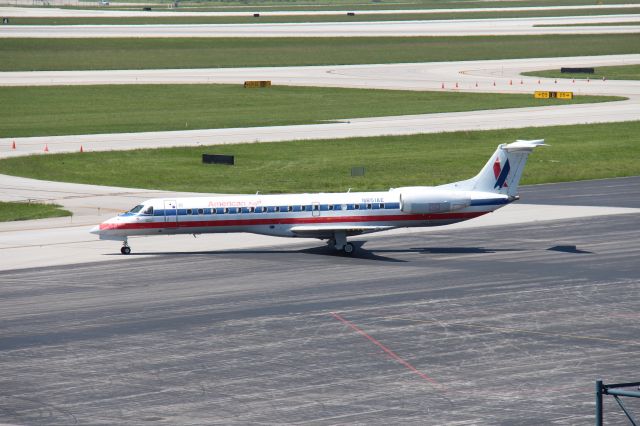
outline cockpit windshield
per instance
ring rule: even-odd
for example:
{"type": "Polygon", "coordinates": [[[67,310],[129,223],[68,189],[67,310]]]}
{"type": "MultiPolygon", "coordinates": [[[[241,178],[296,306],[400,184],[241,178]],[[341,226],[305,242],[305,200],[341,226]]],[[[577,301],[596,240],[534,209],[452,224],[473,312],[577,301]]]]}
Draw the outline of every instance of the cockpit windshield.
{"type": "Polygon", "coordinates": [[[129,213],[135,213],[133,214],[140,212],[144,207],[144,205],[138,205],[129,211],[129,213]]]}

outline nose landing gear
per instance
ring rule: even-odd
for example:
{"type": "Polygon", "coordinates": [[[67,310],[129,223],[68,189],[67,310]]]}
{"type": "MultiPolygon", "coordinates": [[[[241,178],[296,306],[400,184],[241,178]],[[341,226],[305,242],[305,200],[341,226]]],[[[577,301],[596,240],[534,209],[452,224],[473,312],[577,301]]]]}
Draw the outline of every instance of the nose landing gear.
{"type": "Polygon", "coordinates": [[[121,254],[125,255],[129,255],[131,253],[131,249],[128,243],[127,239],[125,239],[123,243],[123,245],[120,250],[121,254]]]}

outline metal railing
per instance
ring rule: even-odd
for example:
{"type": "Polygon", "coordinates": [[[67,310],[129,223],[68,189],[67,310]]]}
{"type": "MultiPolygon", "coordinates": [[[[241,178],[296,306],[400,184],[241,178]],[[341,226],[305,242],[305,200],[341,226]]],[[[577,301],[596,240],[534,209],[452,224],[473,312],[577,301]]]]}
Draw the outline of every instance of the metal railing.
{"type": "Polygon", "coordinates": [[[603,395],[612,395],[623,411],[632,425],[636,426],[640,425],[635,419],[632,412],[625,406],[623,400],[618,397],[622,396],[640,398],[640,391],[636,390],[635,391],[619,389],[624,388],[634,387],[639,390],[640,382],[631,383],[609,384],[607,385],[603,384],[602,380],[597,380],[595,385],[596,391],[596,426],[603,426],[603,395]]]}

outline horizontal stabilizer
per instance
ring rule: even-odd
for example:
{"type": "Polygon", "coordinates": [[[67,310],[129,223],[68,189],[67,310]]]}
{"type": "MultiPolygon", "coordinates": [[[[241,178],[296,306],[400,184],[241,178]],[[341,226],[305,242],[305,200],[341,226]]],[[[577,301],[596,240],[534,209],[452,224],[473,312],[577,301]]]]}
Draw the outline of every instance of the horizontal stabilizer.
{"type": "Polygon", "coordinates": [[[544,143],[544,138],[539,140],[516,140],[518,141],[503,146],[502,148],[508,152],[521,151],[531,151],[535,148],[541,146],[549,146],[544,143]]]}

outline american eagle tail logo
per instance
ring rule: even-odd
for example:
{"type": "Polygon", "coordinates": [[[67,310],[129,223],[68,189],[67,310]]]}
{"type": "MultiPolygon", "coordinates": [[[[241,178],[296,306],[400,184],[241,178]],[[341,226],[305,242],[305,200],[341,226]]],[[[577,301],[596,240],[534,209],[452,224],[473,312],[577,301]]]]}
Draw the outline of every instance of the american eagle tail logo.
{"type": "Polygon", "coordinates": [[[510,167],[508,158],[506,161],[504,167],[501,167],[500,158],[497,156],[493,166],[494,175],[496,179],[496,184],[495,182],[494,188],[502,189],[504,187],[508,187],[507,182],[506,184],[506,179],[509,173],[510,167]]]}

